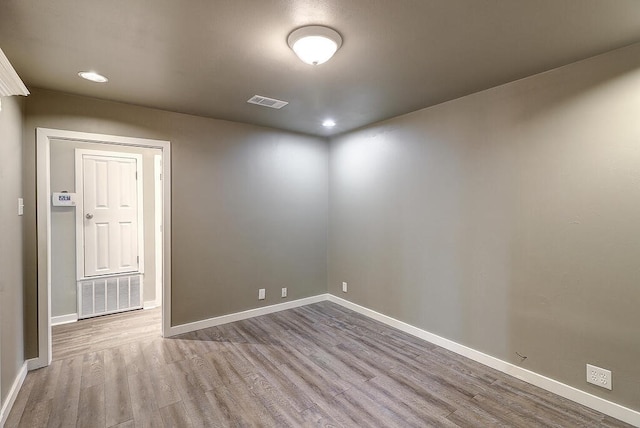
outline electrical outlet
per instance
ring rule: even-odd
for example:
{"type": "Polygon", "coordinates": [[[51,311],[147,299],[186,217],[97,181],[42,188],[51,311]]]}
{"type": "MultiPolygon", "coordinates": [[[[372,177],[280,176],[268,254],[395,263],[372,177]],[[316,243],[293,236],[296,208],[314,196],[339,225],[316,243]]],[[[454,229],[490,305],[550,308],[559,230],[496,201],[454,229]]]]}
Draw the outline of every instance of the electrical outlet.
{"type": "Polygon", "coordinates": [[[258,299],[260,300],[264,300],[265,298],[265,289],[259,289],[259,294],[258,299]]]}
{"type": "Polygon", "coordinates": [[[347,282],[342,282],[342,291],[345,293],[347,293],[347,282]]]}
{"type": "Polygon", "coordinates": [[[587,364],[586,369],[587,382],[607,389],[612,390],[612,371],[608,370],[595,366],[587,364]]]}
{"type": "Polygon", "coordinates": [[[282,288],[281,292],[281,296],[282,298],[286,298],[287,296],[287,288],[285,287],[283,288],[282,288]]]}

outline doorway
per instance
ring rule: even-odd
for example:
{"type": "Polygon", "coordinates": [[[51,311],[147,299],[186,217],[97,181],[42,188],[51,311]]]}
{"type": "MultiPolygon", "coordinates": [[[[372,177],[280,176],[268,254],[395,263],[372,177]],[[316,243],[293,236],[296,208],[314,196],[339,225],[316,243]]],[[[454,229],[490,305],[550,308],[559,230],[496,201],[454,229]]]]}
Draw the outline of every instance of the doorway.
{"type": "MultiPolygon", "coordinates": [[[[162,306],[162,335],[167,336],[170,324],[170,300],[164,297],[170,295],[170,270],[171,266],[170,237],[170,142],[164,141],[77,132],[42,128],[37,128],[37,207],[38,249],[38,358],[30,365],[30,369],[47,366],[51,362],[52,354],[51,326],[52,322],[52,273],[59,276],[59,250],[52,259],[52,246],[61,239],[57,228],[52,228],[52,213],[56,222],[64,210],[52,205],[60,198],[70,205],[65,209],[74,216],[74,228],[76,223],[75,217],[81,215],[88,226],[103,225],[98,228],[103,232],[109,229],[106,220],[100,217],[100,222],[93,222],[96,212],[87,213],[79,193],[83,186],[68,186],[74,191],[65,191],[64,186],[52,187],[52,163],[52,148],[54,162],[58,162],[59,148],[64,146],[81,147],[77,152],[79,156],[87,155],[89,171],[97,166],[94,161],[99,160],[99,168],[109,168],[109,158],[118,174],[136,174],[130,167],[132,160],[125,169],[119,161],[136,158],[135,153],[147,153],[150,184],[145,192],[151,199],[150,219],[146,234],[160,240],[162,245],[147,247],[148,254],[146,260],[150,260],[147,267],[160,263],[162,267],[159,271],[147,269],[150,286],[147,293],[152,298],[145,306],[162,306]],[[158,220],[163,233],[157,235],[158,220]],[[154,207],[159,207],[161,213],[154,213],[154,207]],[[156,183],[155,175],[162,179],[156,183]],[[90,219],[83,218],[88,214],[92,215],[90,219]],[[161,284],[154,283],[161,277],[161,284]],[[153,201],[159,195],[160,202],[153,201]]],[[[138,234],[132,228],[130,212],[129,217],[116,226],[124,233],[115,237],[122,253],[115,257],[121,263],[104,267],[105,261],[113,261],[114,257],[104,257],[93,264],[78,260],[74,265],[73,278],[80,287],[80,279],[94,278],[107,278],[111,272],[127,278],[126,284],[130,288],[132,274],[142,274],[145,270],[143,254],[145,244],[137,241],[138,234]],[[127,243],[127,248],[122,247],[122,242],[127,243]],[[107,272],[104,268],[116,270],[107,272]]],[[[72,236],[74,259],[76,256],[75,245],[84,247],[87,241],[77,233],[74,240],[72,236]]],[[[111,246],[106,244],[108,235],[103,233],[103,242],[94,242],[97,253],[111,246]]],[[[121,180],[118,187],[130,196],[122,186],[126,181],[121,180]]],[[[77,170],[80,165],[76,162],[76,180],[82,172],[77,170]]],[[[103,291],[106,297],[107,284],[105,279],[103,291]]],[[[56,292],[54,296],[58,299],[62,293],[56,292]]],[[[98,300],[100,304],[100,289],[98,285],[98,300]]],[[[143,220],[136,212],[136,220],[143,220]]],[[[142,294],[142,283],[138,289],[142,294]]],[[[123,294],[128,300],[132,297],[123,294]]],[[[141,205],[139,213],[144,212],[141,205]]],[[[78,314],[81,308],[77,305],[78,314]]]]}
{"type": "MultiPolygon", "coordinates": [[[[145,246],[161,246],[161,241],[156,241],[154,235],[145,236],[145,203],[144,187],[144,181],[151,181],[151,175],[145,180],[142,153],[133,153],[75,148],[75,200],[76,246],[77,318],[81,319],[142,308],[145,294],[145,246]]],[[[52,153],[51,164],[51,188],[55,189],[53,178],[57,175],[55,169],[59,168],[58,157],[52,153]]],[[[66,141],[54,143],[52,150],[81,143],[66,141]]],[[[56,305],[52,303],[52,318],[55,319],[57,310],[56,305]]],[[[55,236],[52,245],[52,257],[56,255],[55,236]]],[[[57,285],[53,274],[52,283],[52,294],[57,285]]],[[[153,282],[157,275],[153,271],[148,272],[153,282]]],[[[153,270],[161,270],[161,264],[154,264],[153,270]]],[[[57,229],[52,217],[52,234],[57,229]]],[[[156,152],[158,149],[145,149],[140,150],[156,152]]],[[[155,292],[155,285],[151,284],[151,291],[155,292]]],[[[155,200],[148,204],[155,207],[155,200]]],[[[147,157],[154,160],[155,154],[147,157]]],[[[52,270],[57,268],[55,261],[52,270]]]]}

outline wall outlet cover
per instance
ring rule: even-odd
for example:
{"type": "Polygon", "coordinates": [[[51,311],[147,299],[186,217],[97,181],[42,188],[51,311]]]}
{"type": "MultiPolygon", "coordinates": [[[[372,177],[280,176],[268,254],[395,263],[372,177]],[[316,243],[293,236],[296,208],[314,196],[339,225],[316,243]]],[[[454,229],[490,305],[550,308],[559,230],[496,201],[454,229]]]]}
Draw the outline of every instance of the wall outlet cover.
{"type": "Polygon", "coordinates": [[[258,299],[260,300],[264,300],[266,295],[266,290],[264,289],[259,289],[259,294],[258,299]]]}
{"type": "Polygon", "coordinates": [[[287,296],[287,288],[285,287],[283,287],[281,291],[281,296],[282,298],[286,298],[287,296]]]}
{"type": "Polygon", "coordinates": [[[612,390],[612,371],[588,364],[586,366],[586,372],[587,382],[601,387],[607,389],[612,390]]]}
{"type": "Polygon", "coordinates": [[[345,293],[347,293],[347,282],[342,282],[342,291],[345,293]]]}

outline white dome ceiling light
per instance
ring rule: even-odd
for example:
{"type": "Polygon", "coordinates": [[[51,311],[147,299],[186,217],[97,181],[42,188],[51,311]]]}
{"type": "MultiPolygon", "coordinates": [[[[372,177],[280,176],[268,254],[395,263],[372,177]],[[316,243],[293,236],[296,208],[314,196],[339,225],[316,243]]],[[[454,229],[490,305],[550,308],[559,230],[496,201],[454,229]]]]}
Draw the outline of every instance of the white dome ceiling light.
{"type": "Polygon", "coordinates": [[[313,65],[319,65],[329,60],[342,45],[342,38],[338,32],[330,28],[322,26],[306,26],[295,30],[289,35],[287,40],[290,47],[303,62],[313,65]]]}

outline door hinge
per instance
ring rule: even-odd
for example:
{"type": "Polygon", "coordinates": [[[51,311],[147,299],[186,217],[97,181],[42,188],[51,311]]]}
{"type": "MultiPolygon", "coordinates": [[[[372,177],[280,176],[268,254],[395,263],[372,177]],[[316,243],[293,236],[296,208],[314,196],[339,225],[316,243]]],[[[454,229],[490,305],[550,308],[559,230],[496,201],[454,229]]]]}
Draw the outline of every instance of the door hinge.
{"type": "Polygon", "coordinates": [[[135,174],[135,178],[137,181],[138,177],[138,173],[136,170],[135,174]]]}
{"type": "Polygon", "coordinates": [[[138,265],[140,261],[139,259],[139,256],[137,256],[137,261],[138,265]]]}

